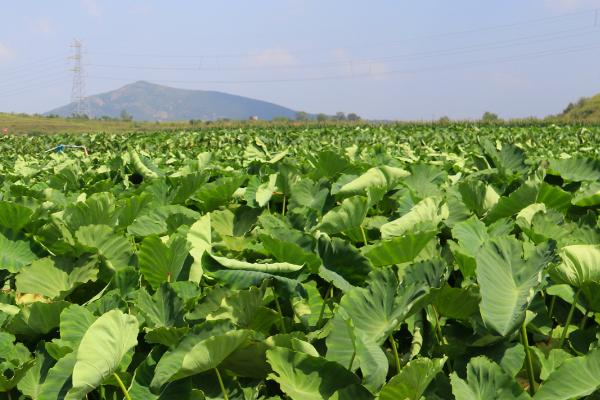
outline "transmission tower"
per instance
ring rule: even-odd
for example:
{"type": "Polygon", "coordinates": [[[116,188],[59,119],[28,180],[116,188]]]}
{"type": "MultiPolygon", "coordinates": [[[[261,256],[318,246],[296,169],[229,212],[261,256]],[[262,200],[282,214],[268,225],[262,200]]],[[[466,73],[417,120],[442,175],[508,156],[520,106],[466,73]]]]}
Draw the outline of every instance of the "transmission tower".
{"type": "Polygon", "coordinates": [[[70,58],[73,62],[73,67],[70,69],[73,74],[73,78],[71,98],[72,103],[75,103],[75,109],[74,114],[78,116],[86,115],[86,116],[91,117],[90,111],[85,92],[85,79],[82,61],[82,45],[80,41],[75,38],[70,47],[72,48],[73,54],[70,58]]]}

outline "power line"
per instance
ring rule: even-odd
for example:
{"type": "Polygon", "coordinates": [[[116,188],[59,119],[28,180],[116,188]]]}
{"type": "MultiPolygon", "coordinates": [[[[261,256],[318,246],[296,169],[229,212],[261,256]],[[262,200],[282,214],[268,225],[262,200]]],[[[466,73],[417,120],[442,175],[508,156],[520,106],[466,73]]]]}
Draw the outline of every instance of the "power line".
{"type": "MultiPolygon", "coordinates": [[[[489,26],[455,31],[444,32],[426,35],[417,35],[398,40],[383,42],[375,42],[359,45],[344,46],[344,48],[373,48],[374,46],[399,44],[422,39],[434,39],[442,37],[455,36],[500,30],[504,30],[515,27],[536,24],[541,24],[555,22],[562,19],[566,20],[574,17],[589,16],[598,11],[598,9],[590,9],[580,11],[551,16],[518,21],[510,23],[489,26]]],[[[101,51],[86,51],[86,54],[97,55],[106,55],[128,57],[169,58],[186,58],[193,59],[216,58],[244,58],[253,57],[261,54],[260,50],[243,53],[221,53],[194,55],[192,54],[180,54],[136,53],[101,51]]],[[[312,47],[308,49],[292,51],[291,54],[304,54],[317,53],[336,50],[340,47],[318,49],[312,47]]]]}
{"type": "Polygon", "coordinates": [[[8,92],[0,91],[0,98],[12,97],[17,96],[21,94],[30,92],[36,90],[55,86],[59,83],[63,84],[67,82],[70,77],[66,72],[65,75],[60,78],[47,81],[41,84],[39,83],[32,85],[19,88],[19,90],[7,91],[8,92]]]}
{"type": "MultiPolygon", "coordinates": [[[[475,66],[491,62],[496,63],[502,63],[516,61],[520,61],[556,55],[560,55],[591,50],[600,49],[600,43],[596,44],[541,51],[533,53],[527,53],[508,57],[474,61],[469,63],[450,64],[433,67],[422,67],[410,69],[398,69],[378,72],[358,73],[351,75],[335,75],[312,77],[301,77],[274,79],[232,80],[160,80],[160,82],[169,83],[194,84],[252,84],[275,83],[298,82],[335,80],[345,79],[378,77],[401,74],[417,74],[415,73],[452,69],[475,66]]],[[[100,76],[89,76],[89,78],[94,79],[125,81],[131,81],[131,78],[120,78],[100,76]]]]}
{"type": "Polygon", "coordinates": [[[299,69],[322,68],[361,64],[368,64],[385,61],[390,62],[397,62],[415,58],[444,56],[466,54],[481,51],[518,46],[523,46],[532,44],[558,40],[586,35],[592,33],[597,33],[597,30],[592,28],[579,28],[538,35],[532,35],[500,41],[484,43],[456,48],[423,52],[411,53],[389,56],[328,62],[279,66],[260,66],[226,67],[219,68],[197,67],[158,66],[144,65],[128,65],[100,64],[90,63],[85,65],[92,67],[103,68],[144,70],[201,71],[236,71],[276,69],[299,69]],[[570,33],[565,35],[562,33],[570,33]]]}

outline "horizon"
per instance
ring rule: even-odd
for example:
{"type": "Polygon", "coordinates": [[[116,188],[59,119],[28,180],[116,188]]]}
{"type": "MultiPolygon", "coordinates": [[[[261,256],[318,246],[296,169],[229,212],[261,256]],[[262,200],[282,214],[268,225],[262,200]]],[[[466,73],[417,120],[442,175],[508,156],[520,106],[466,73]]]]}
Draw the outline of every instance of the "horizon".
{"type": "Polygon", "coordinates": [[[479,118],[486,110],[505,118],[543,117],[561,112],[570,103],[600,91],[600,73],[594,67],[600,60],[596,38],[600,32],[597,9],[600,1],[582,0],[509,1],[501,4],[480,4],[471,0],[444,4],[434,2],[406,5],[386,3],[374,8],[358,2],[271,1],[250,5],[235,1],[235,6],[218,4],[208,6],[182,1],[166,5],[156,1],[123,3],[83,0],[68,4],[37,4],[34,11],[19,3],[6,6],[5,22],[0,28],[0,112],[44,113],[71,102],[70,43],[78,37],[84,45],[83,61],[87,96],[105,93],[139,81],[188,90],[214,91],[247,97],[314,114],[356,113],[369,120],[431,120],[446,116],[454,120],[479,118]]]}

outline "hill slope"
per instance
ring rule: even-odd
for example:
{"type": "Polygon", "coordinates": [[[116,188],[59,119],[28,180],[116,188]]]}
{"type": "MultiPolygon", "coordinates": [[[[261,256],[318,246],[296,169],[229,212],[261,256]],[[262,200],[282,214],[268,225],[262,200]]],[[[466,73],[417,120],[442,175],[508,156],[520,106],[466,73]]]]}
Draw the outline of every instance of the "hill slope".
{"type": "Polygon", "coordinates": [[[570,103],[559,117],[569,120],[577,120],[600,121],[600,93],[590,98],[582,98],[575,103],[570,103]]]}
{"type": "MultiPolygon", "coordinates": [[[[172,88],[143,81],[139,81],[113,91],[88,97],[90,111],[94,117],[106,116],[118,118],[124,110],[136,120],[147,121],[179,121],[193,119],[209,120],[226,119],[243,120],[255,115],[260,119],[270,120],[277,117],[294,118],[296,114],[294,110],[271,103],[255,99],[213,91],[191,90],[172,88]]],[[[61,116],[72,116],[76,106],[72,103],[47,112],[61,116]]]]}

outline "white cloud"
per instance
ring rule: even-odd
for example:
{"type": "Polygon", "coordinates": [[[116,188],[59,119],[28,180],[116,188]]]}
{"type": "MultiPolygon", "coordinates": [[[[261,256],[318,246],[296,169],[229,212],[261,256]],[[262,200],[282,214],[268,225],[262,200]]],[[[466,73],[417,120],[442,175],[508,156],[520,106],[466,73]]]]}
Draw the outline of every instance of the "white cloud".
{"type": "Polygon", "coordinates": [[[13,50],[6,45],[1,42],[0,43],[0,64],[10,61],[14,58],[15,54],[13,50]]]}
{"type": "Polygon", "coordinates": [[[56,25],[51,18],[46,16],[39,17],[33,18],[29,20],[29,24],[33,32],[40,34],[44,36],[50,36],[56,33],[57,29],[56,25]]]}
{"type": "Polygon", "coordinates": [[[101,17],[102,15],[102,10],[97,1],[95,0],[80,0],[80,3],[83,8],[86,12],[88,14],[91,16],[96,17],[101,17]]]}
{"type": "Polygon", "coordinates": [[[292,54],[284,50],[280,49],[266,49],[248,58],[247,65],[255,67],[270,67],[274,66],[279,67],[288,66],[292,66],[296,64],[296,61],[292,54]]]}

